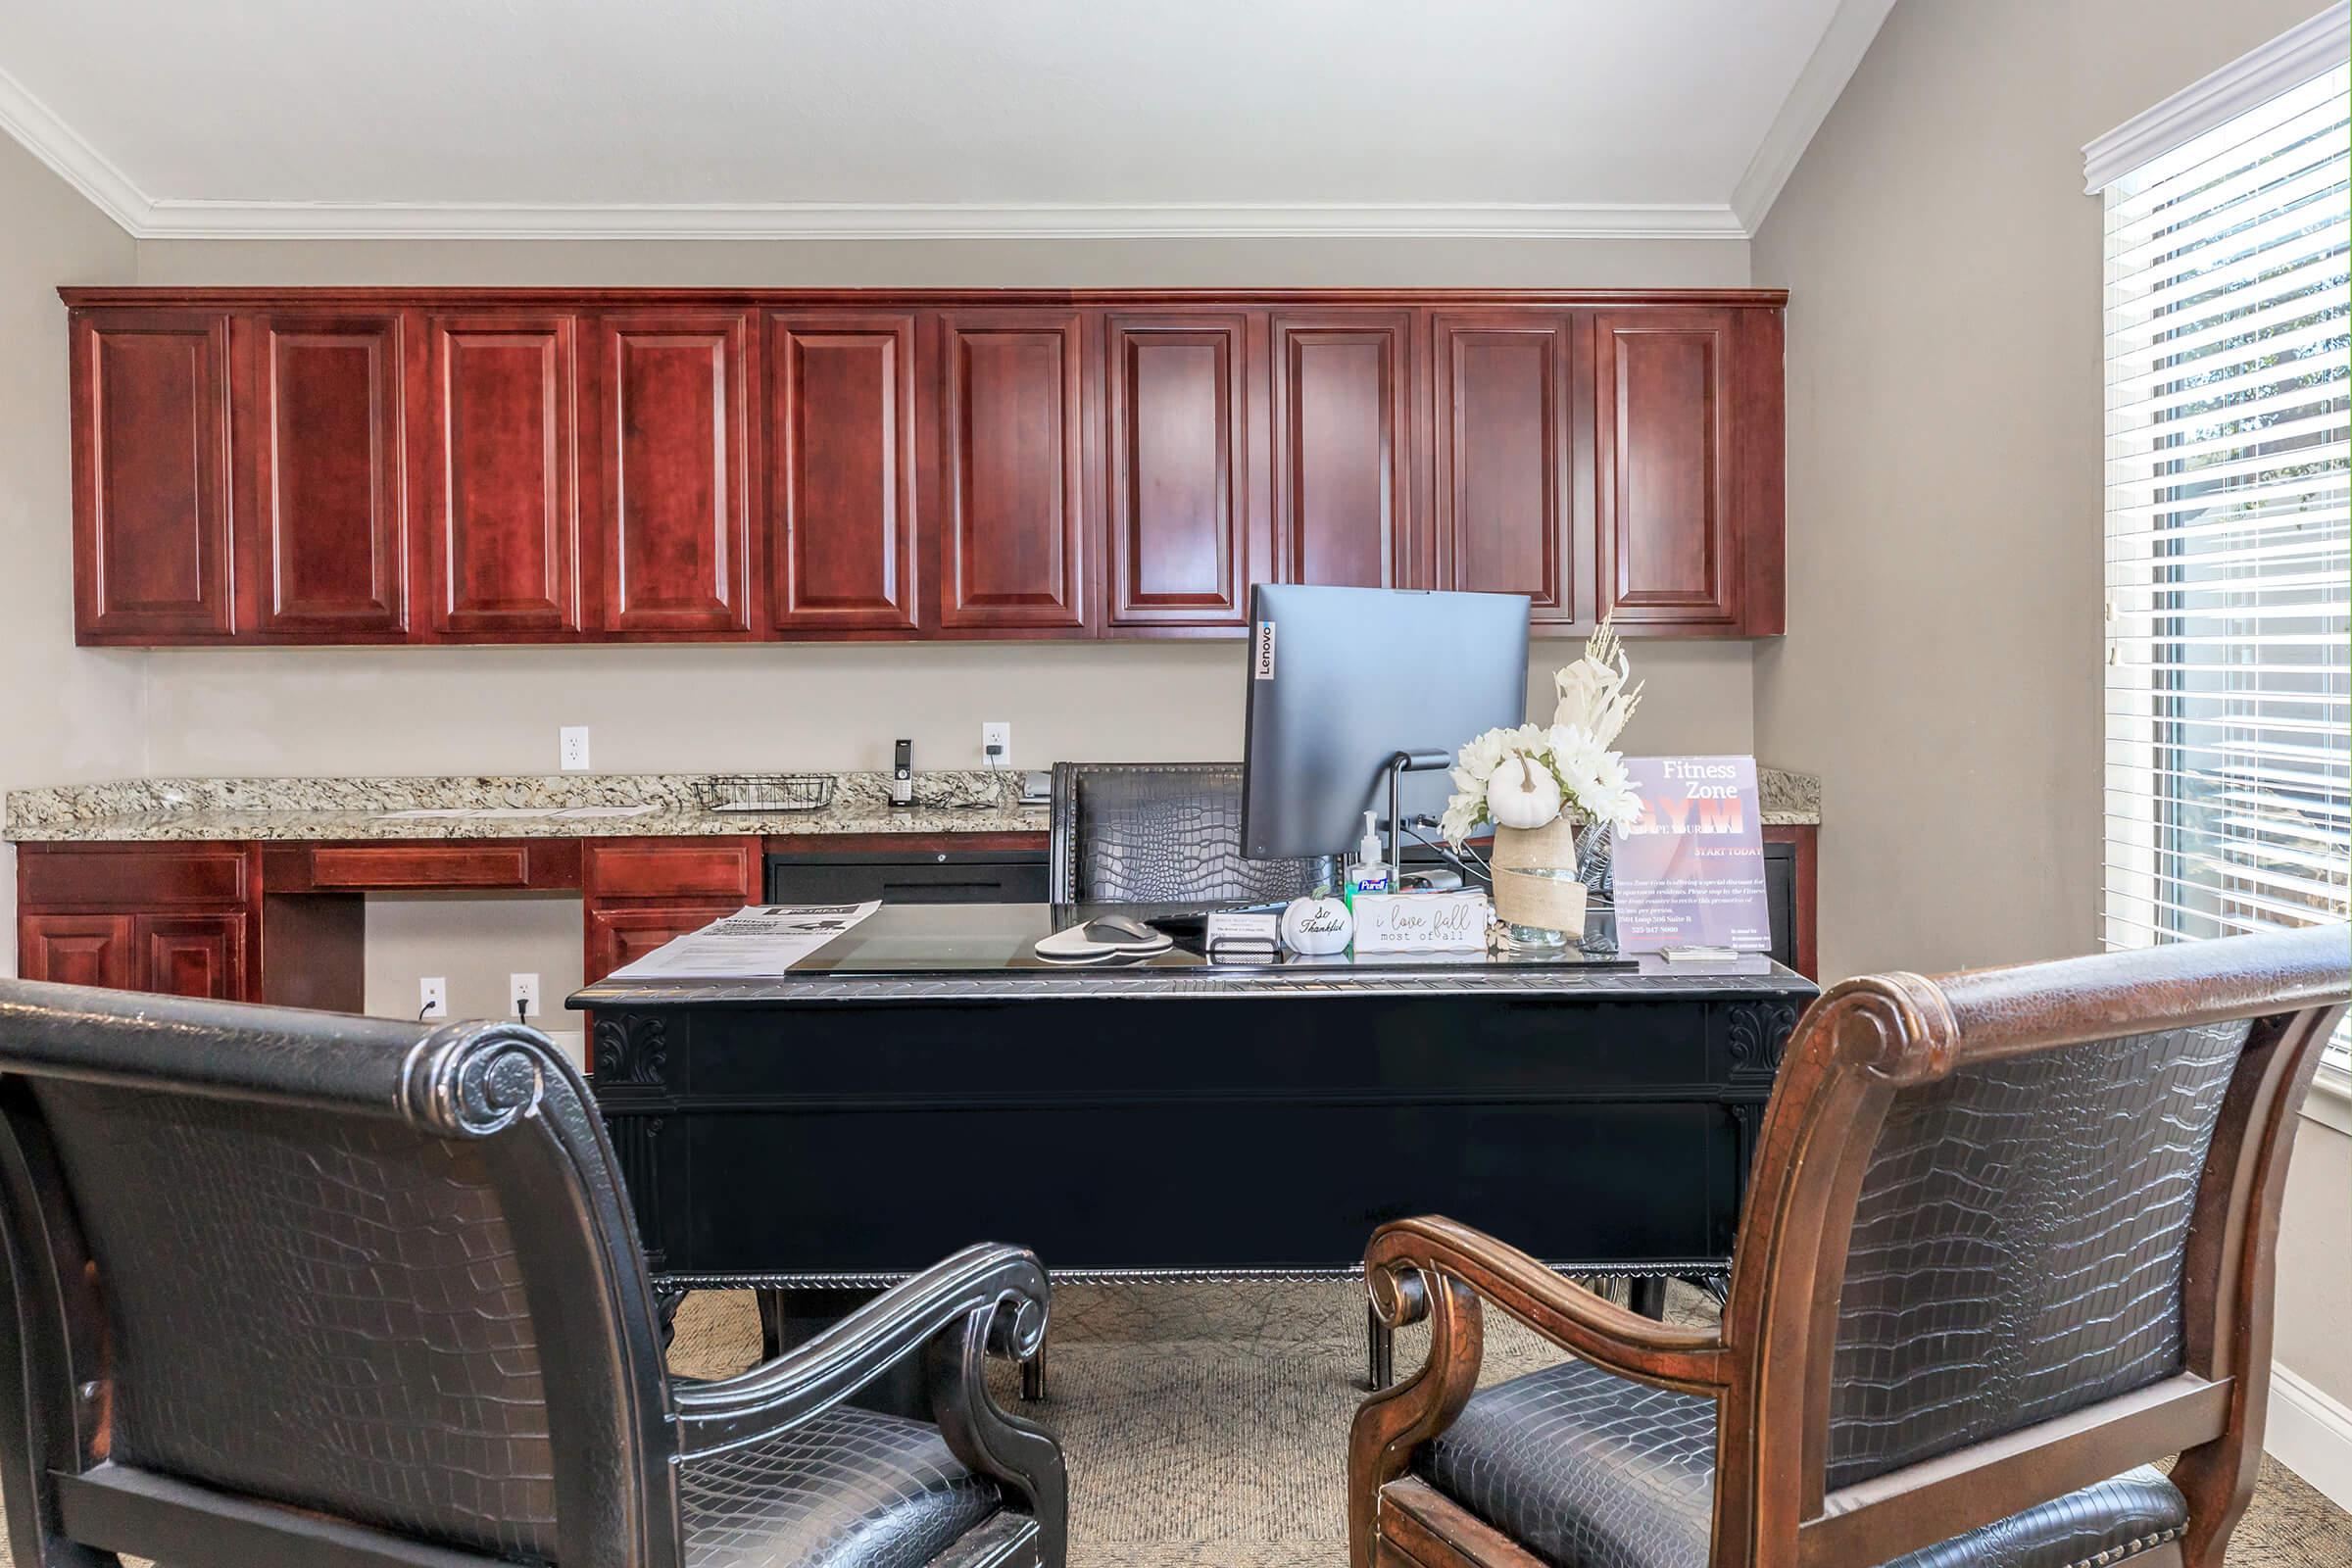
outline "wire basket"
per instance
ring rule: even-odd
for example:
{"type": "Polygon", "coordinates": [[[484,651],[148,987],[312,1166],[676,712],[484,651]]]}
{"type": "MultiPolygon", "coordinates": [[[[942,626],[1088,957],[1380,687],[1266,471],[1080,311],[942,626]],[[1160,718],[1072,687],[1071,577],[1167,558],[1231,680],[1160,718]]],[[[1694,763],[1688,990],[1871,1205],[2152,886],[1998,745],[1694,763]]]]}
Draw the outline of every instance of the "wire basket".
{"type": "Polygon", "coordinates": [[[774,812],[818,810],[832,802],[835,780],[827,774],[732,774],[710,776],[698,782],[697,792],[704,808],[715,812],[774,812]]]}

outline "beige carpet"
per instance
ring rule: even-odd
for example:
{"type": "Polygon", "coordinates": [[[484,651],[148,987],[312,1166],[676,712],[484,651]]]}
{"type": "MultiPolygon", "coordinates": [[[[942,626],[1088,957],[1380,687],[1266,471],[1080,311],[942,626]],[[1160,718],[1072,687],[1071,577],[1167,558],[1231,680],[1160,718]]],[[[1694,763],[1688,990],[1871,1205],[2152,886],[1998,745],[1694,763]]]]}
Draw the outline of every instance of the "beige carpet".
{"type": "MultiPolygon", "coordinates": [[[[1343,1455],[1348,1422],[1363,1391],[1363,1324],[1360,1286],[1337,1283],[1230,1286],[1064,1286],[1056,1290],[1050,1397],[1031,1410],[1064,1442],[1071,1477],[1071,1568],[1343,1568],[1343,1455]]],[[[2341,1568],[2352,1563],[2352,1519],[2294,1475],[2266,1460],[2260,1488],[2228,1556],[2243,1568],[2341,1568]]],[[[690,1298],[680,1316],[672,1365],[696,1376],[725,1375],[749,1364],[758,1350],[757,1323],[747,1295],[706,1294],[690,1298]]],[[[1557,1351],[1490,1311],[1487,1380],[1513,1376],[1559,1358],[1557,1351]]],[[[1705,1298],[1677,1286],[1672,1315],[1693,1319],[1713,1312],[1705,1298]]],[[[1420,1360],[1420,1345],[1400,1340],[1396,1364],[1407,1371],[1420,1360]]],[[[999,1396],[1011,1399],[1009,1373],[999,1396]]]]}

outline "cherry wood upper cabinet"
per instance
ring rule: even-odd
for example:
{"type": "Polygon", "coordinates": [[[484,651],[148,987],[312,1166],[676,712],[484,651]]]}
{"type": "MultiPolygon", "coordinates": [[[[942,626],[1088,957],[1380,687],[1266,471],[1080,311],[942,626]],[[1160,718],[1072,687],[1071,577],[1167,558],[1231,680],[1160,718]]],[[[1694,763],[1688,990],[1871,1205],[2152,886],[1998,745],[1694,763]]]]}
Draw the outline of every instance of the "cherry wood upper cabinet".
{"type": "Polygon", "coordinates": [[[430,322],[423,450],[427,503],[425,580],[432,584],[432,630],[450,638],[541,639],[576,632],[580,625],[576,494],[577,327],[573,316],[519,314],[435,317],[430,322]]]}
{"type": "Polygon", "coordinates": [[[1409,502],[1413,397],[1411,312],[1332,310],[1309,313],[1275,313],[1271,322],[1273,449],[1272,493],[1284,581],[1365,587],[1429,587],[1432,566],[1416,545],[1409,502]]]}
{"type": "Polygon", "coordinates": [[[1596,313],[1594,319],[1596,519],[1602,612],[1627,628],[1656,624],[1735,630],[1740,623],[1744,599],[1742,541],[1738,530],[1732,387],[1737,354],[1735,312],[1720,310],[1687,311],[1642,309],[1596,313]]]}
{"type": "Polygon", "coordinates": [[[916,470],[915,362],[917,318],[911,313],[868,315],[799,313],[771,316],[767,341],[766,460],[768,471],[768,618],[772,629],[789,636],[827,632],[912,633],[918,625],[915,547],[916,470]]]}
{"type": "Polygon", "coordinates": [[[616,634],[748,634],[752,541],[748,401],[750,321],[742,313],[684,313],[672,311],[599,317],[589,325],[593,460],[582,464],[590,536],[601,540],[601,627],[616,634]]]}
{"type": "Polygon", "coordinates": [[[242,624],[291,640],[378,641],[406,636],[409,538],[403,446],[406,338],[400,314],[337,316],[289,311],[239,318],[233,336],[239,368],[232,419],[233,441],[246,481],[237,528],[242,624]]]}
{"type": "Polygon", "coordinates": [[[1110,315],[1105,318],[1109,561],[1108,625],[1119,630],[1239,627],[1247,621],[1249,585],[1273,576],[1271,532],[1263,507],[1253,506],[1248,458],[1254,374],[1250,319],[1241,315],[1110,315]]]}
{"type": "Polygon", "coordinates": [[[943,313],[939,319],[941,482],[936,504],[938,624],[944,629],[1082,633],[1090,628],[1088,516],[1085,499],[1083,322],[1078,312],[975,310],[943,313]]]}
{"type": "Polygon", "coordinates": [[[1183,637],[1241,636],[1255,581],[1524,592],[1539,635],[1576,636],[1606,614],[1638,636],[1761,636],[1785,631],[1783,294],[1764,290],[1023,290],[70,288],[76,627],[83,643],[122,645],[1183,637]]]}
{"type": "Polygon", "coordinates": [[[235,629],[231,567],[228,402],[229,319],[225,314],[122,310],[77,312],[73,323],[74,514],[77,635],[88,643],[185,642],[226,637],[235,629]]]}
{"type": "MultiPolygon", "coordinates": [[[[1573,512],[1571,405],[1578,376],[1572,368],[1578,335],[1570,313],[1439,313],[1432,318],[1434,532],[1438,585],[1454,590],[1527,594],[1534,624],[1567,626],[1580,620],[1575,587],[1580,577],[1573,512]]],[[[1581,610],[1590,618],[1590,598],[1581,610]]]]}

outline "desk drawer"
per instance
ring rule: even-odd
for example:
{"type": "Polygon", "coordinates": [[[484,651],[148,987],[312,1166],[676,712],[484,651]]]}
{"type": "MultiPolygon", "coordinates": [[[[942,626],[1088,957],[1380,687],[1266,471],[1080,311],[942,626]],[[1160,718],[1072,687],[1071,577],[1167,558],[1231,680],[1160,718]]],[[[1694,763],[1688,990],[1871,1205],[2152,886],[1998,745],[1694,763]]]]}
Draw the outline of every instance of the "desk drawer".
{"type": "Polygon", "coordinates": [[[591,903],[619,900],[657,900],[680,903],[710,899],[735,901],[737,907],[758,898],[760,842],[749,837],[691,842],[609,842],[590,845],[586,853],[584,884],[591,903]]]}
{"type": "Polygon", "coordinates": [[[314,887],[363,889],[511,889],[530,886],[529,850],[519,845],[426,848],[408,846],[319,848],[312,853],[311,880],[314,887]]]}
{"type": "Polygon", "coordinates": [[[107,845],[55,849],[25,847],[19,857],[19,900],[25,910],[80,908],[130,909],[245,905],[249,896],[249,853],[244,848],[219,845],[107,845]]]}

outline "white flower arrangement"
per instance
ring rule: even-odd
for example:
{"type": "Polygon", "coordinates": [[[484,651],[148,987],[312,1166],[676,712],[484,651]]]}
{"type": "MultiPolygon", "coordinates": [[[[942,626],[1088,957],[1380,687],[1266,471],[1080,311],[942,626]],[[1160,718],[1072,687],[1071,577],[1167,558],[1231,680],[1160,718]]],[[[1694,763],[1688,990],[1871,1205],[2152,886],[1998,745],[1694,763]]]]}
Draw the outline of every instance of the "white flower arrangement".
{"type": "Polygon", "coordinates": [[[1578,824],[1629,825],[1640,817],[1642,806],[1619,752],[1610,748],[1637,708],[1642,687],[1629,684],[1631,667],[1612,626],[1604,622],[1592,635],[1582,658],[1554,675],[1559,701],[1552,725],[1489,730],[1462,747],[1451,775],[1456,788],[1441,820],[1442,837],[1458,847],[1486,824],[1537,827],[1563,813],[1578,824]]]}

